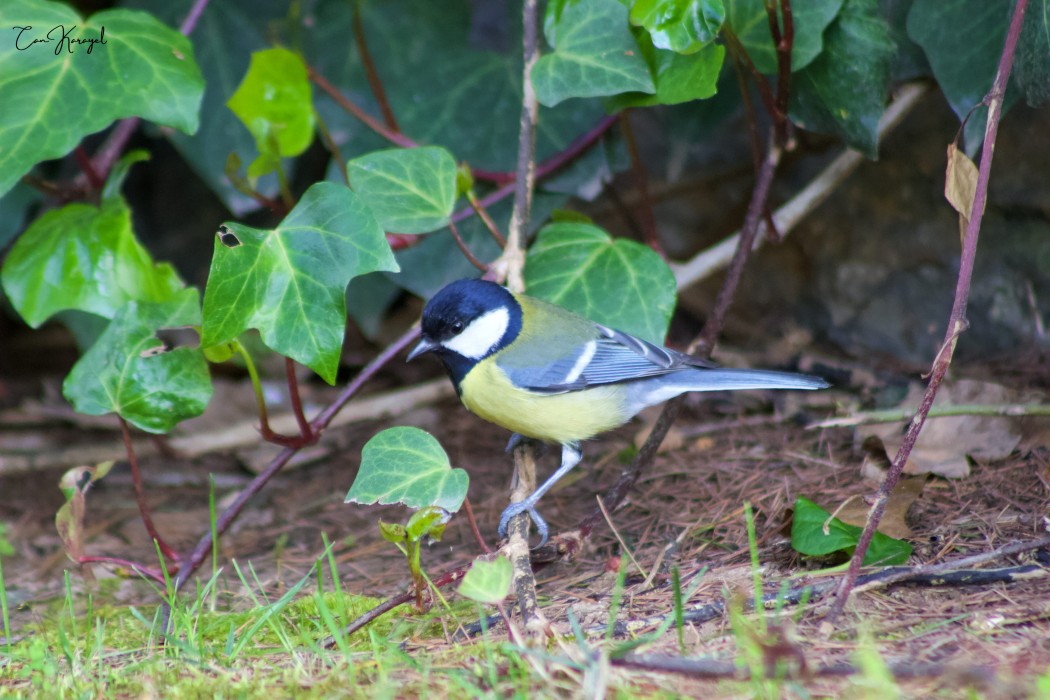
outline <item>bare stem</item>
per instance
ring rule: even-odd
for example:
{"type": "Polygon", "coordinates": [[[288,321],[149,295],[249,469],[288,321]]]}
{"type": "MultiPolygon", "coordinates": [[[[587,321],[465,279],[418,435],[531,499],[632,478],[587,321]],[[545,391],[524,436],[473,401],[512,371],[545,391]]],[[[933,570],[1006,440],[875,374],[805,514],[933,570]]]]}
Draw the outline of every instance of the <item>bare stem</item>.
{"type": "Polygon", "coordinates": [[[378,104],[387,128],[396,133],[400,133],[400,129],[388,100],[383,84],[379,76],[369,50],[361,16],[361,0],[356,0],[353,5],[352,20],[352,28],[359,54],[363,63],[370,88],[378,104]]]}
{"type": "Polygon", "coordinates": [[[950,364],[958,334],[966,325],[965,317],[980,229],[984,213],[991,167],[1003,99],[1010,74],[1028,0],[1017,0],[993,84],[985,100],[988,105],[988,112],[975,195],[967,225],[953,305],[949,318],[942,350],[936,358],[927,388],[919,408],[908,427],[900,448],[879,490],[850,562],[849,568],[839,585],[834,602],[827,616],[828,621],[834,621],[843,611],[861,568],[862,562],[894,488],[898,482],[908,458],[917,440],[950,364]]]}
{"type": "Polygon", "coordinates": [[[120,424],[124,443],[132,474],[132,481],[139,512],[146,530],[151,539],[155,541],[161,552],[166,559],[175,562],[179,561],[179,555],[166,543],[157,530],[150,514],[148,504],[145,497],[137,456],[134,450],[131,438],[129,426],[123,417],[118,417],[120,424]]]}

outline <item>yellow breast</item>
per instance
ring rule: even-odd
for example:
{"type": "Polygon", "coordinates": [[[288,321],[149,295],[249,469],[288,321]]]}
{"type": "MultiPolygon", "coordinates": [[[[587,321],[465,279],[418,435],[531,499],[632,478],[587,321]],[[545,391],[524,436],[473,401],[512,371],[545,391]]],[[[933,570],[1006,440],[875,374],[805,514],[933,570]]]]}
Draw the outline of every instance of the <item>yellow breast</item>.
{"type": "Polygon", "coordinates": [[[601,386],[581,391],[550,395],[537,394],[514,387],[494,362],[481,362],[466,375],[460,385],[462,403],[471,411],[484,419],[524,436],[555,443],[564,443],[584,440],[623,424],[627,419],[621,387],[614,385],[601,386]]]}

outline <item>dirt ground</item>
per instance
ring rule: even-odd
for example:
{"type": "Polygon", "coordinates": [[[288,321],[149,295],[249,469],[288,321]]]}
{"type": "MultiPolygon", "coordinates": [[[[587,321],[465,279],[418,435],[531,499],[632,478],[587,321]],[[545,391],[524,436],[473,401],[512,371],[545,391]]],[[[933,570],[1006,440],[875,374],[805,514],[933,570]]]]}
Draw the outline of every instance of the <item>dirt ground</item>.
{"type": "MultiPolygon", "coordinates": [[[[671,566],[679,567],[684,589],[706,568],[689,607],[746,597],[753,591],[743,503],[750,502],[756,515],[759,557],[767,593],[791,578],[838,562],[803,558],[789,547],[789,511],[797,496],[806,496],[831,511],[852,497],[870,497],[876,486],[862,477],[863,452],[852,428],[805,429],[806,422],[829,415],[851,396],[842,390],[804,396],[748,394],[691,399],[676,427],[678,445],[664,451],[612,519],[618,536],[604,525],[596,531],[577,558],[545,568],[537,575],[543,610],[556,628],[567,633],[567,609],[586,627],[605,623],[618,560],[626,544],[633,558],[619,622],[659,619],[672,609],[671,566]]],[[[366,508],[342,503],[357,468],[362,443],[388,424],[419,424],[440,436],[454,464],[471,475],[470,497],[481,528],[491,541],[508,492],[511,460],[502,452],[506,436],[447,400],[392,421],[364,423],[332,430],[322,441],[325,451],[316,461],[280,474],[249,507],[222,543],[222,557],[251,562],[261,581],[277,593],[306,574],[323,549],[322,532],[332,541],[345,590],[384,597],[406,590],[409,580],[402,555],[380,537],[376,519],[403,520],[406,512],[400,507],[366,508]]],[[[899,681],[910,696],[924,696],[977,681],[987,697],[1016,697],[1050,666],[1050,597],[1046,578],[974,586],[895,586],[858,593],[831,637],[820,630],[824,600],[793,621],[795,608],[786,606],[782,629],[792,656],[812,669],[848,661],[860,635],[872,637],[886,662],[908,669],[935,663],[941,670],[933,676],[899,681]]],[[[1003,460],[973,463],[971,476],[960,479],[931,478],[904,518],[915,552],[909,564],[940,563],[1045,535],[1050,499],[1050,447],[1029,438],[1003,460]]],[[[3,561],[15,632],[38,617],[47,601],[63,596],[63,569],[72,569],[54,529],[54,514],[63,499],[56,486],[61,469],[0,478],[0,520],[9,523],[7,538],[18,550],[3,561]]],[[[180,551],[192,546],[208,527],[208,474],[214,474],[220,503],[249,482],[243,456],[219,453],[193,460],[159,456],[143,460],[144,479],[158,529],[180,551]]],[[[87,553],[149,562],[156,560],[138,517],[128,467],[121,464],[89,494],[87,553]]],[[[540,504],[553,532],[569,528],[594,508],[594,496],[617,481],[638,423],[586,445],[584,466],[540,504]]],[[[6,441],[45,434],[47,445],[116,441],[116,433],[43,416],[12,426],[10,410],[5,423],[6,441]]],[[[441,541],[424,551],[424,567],[433,575],[467,563],[480,552],[463,517],[456,517],[441,541]]],[[[730,660],[737,654],[737,639],[725,614],[705,623],[687,625],[686,653],[730,660]]],[[[156,594],[141,581],[126,579],[109,590],[115,603],[149,605],[156,594]]],[[[703,696],[714,691],[715,683],[683,678],[681,692],[703,696]]],[[[813,695],[836,694],[836,679],[808,686],[813,695]]],[[[673,631],[650,651],[678,653],[673,631]]],[[[999,568],[1032,561],[1031,554],[988,563],[999,568]]],[[[554,467],[555,450],[541,460],[541,475],[554,467]]],[[[94,567],[99,579],[113,576],[105,567],[94,567]]],[[[793,586],[823,579],[810,577],[790,580],[793,586]]],[[[441,640],[412,640],[425,646],[446,644],[441,640]]]]}

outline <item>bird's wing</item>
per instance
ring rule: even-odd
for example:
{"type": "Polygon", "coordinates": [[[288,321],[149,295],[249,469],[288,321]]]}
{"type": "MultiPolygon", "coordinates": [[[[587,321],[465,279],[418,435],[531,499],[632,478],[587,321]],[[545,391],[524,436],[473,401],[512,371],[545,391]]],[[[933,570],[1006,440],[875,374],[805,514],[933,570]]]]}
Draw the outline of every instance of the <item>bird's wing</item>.
{"type": "Polygon", "coordinates": [[[580,390],[593,386],[618,383],[665,374],[687,366],[706,367],[715,366],[699,358],[682,354],[616,330],[595,323],[598,333],[597,337],[576,347],[573,351],[555,361],[539,366],[506,366],[511,363],[497,362],[515,385],[537,392],[554,394],[580,390]]]}

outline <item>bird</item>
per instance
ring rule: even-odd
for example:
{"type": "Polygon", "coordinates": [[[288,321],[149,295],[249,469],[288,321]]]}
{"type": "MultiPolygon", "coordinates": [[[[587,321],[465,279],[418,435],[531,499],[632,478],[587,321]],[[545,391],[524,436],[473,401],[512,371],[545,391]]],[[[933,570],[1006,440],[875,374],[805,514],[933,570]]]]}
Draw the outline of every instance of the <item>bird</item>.
{"type": "Polygon", "coordinates": [[[549,528],[535,506],[545,493],[582,460],[581,442],[625,424],[641,410],[688,392],[758,389],[818,390],[830,385],[820,377],[784,372],[720,367],[707,360],[672,350],[595,322],[555,304],[514,292],[497,283],[479,279],[461,279],[445,285],[425,305],[421,319],[421,336],[406,362],[432,352],[443,364],[463,405],[475,415],[513,432],[507,451],[526,438],[562,446],[561,463],[557,470],[529,496],[508,506],[501,515],[498,534],[504,538],[510,518],[527,511],[541,538],[539,546],[547,543],[549,528]]]}

